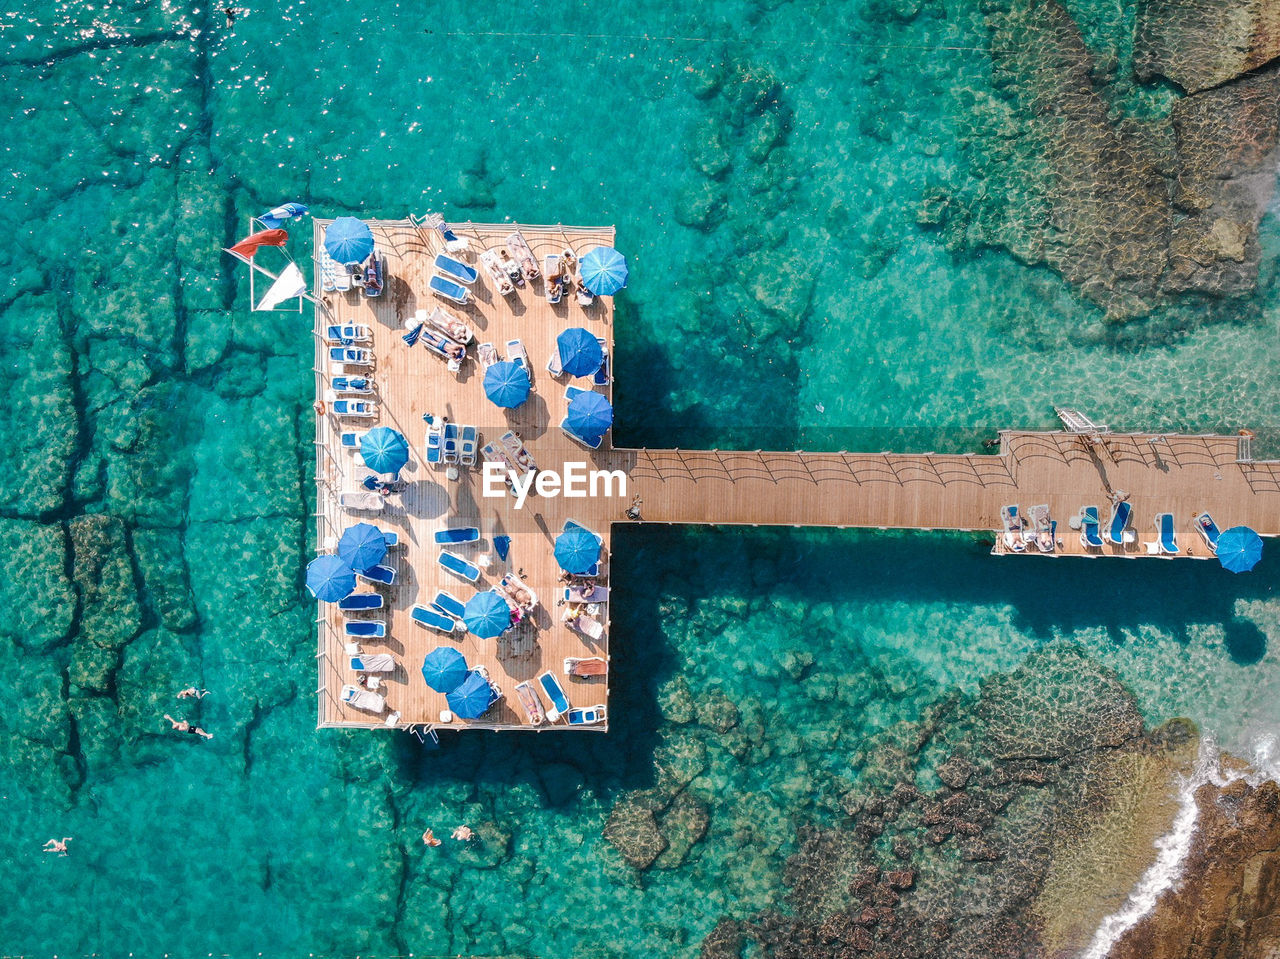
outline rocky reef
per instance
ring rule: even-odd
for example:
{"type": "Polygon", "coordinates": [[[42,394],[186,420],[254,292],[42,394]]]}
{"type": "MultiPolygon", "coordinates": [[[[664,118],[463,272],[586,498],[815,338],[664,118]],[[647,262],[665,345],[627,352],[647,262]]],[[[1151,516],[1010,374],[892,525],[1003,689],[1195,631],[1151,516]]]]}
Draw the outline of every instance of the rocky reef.
{"type": "Polygon", "coordinates": [[[1173,821],[1175,776],[1195,759],[1197,735],[1191,724],[1179,719],[1147,731],[1130,694],[1117,680],[1073,645],[1055,642],[1013,672],[990,678],[975,696],[954,695],[932,706],[918,722],[895,725],[849,758],[859,777],[843,798],[845,821],[809,828],[786,870],[790,915],[771,909],[748,919],[725,917],[703,943],[703,957],[731,957],[752,941],[773,957],[1027,957],[1069,954],[1087,944],[1094,925],[1140,876],[1152,843],[1173,821]]]}
{"type": "Polygon", "coordinates": [[[1191,850],[1183,866],[1181,883],[1160,899],[1155,908],[1111,947],[1108,959],[1207,959],[1230,956],[1234,959],[1264,959],[1280,953],[1280,786],[1270,780],[1256,785],[1240,778],[1223,785],[1208,783],[1197,789],[1198,823],[1191,850]]]}
{"type": "Polygon", "coordinates": [[[1193,0],[1147,3],[1140,18],[1133,52],[1134,70],[1141,79],[1176,73],[1191,92],[1182,96],[1154,87],[1136,88],[1114,53],[1094,53],[1068,9],[1056,1],[984,0],[995,93],[964,91],[971,117],[963,140],[970,163],[966,183],[929,190],[920,204],[919,222],[941,229],[949,248],[1001,246],[1026,263],[1049,265],[1115,321],[1138,317],[1187,293],[1213,297],[1238,297],[1255,289],[1259,262],[1257,227],[1273,193],[1280,141],[1280,66],[1262,67],[1275,56],[1277,5],[1252,3],[1246,13],[1228,15],[1228,5],[1193,0]],[[1204,78],[1194,82],[1167,65],[1182,62],[1183,48],[1201,51],[1184,62],[1201,64],[1204,78]],[[1231,29],[1246,31],[1249,41],[1238,45],[1222,24],[1229,20],[1231,29]]]}

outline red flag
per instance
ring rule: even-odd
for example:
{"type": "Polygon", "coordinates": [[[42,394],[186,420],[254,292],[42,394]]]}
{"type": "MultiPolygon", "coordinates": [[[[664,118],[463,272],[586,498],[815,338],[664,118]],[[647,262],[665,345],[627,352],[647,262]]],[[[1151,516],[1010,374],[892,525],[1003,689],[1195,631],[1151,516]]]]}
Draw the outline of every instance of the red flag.
{"type": "Polygon", "coordinates": [[[288,232],[282,228],[256,232],[232,247],[227,251],[245,260],[251,259],[262,245],[283,246],[288,242],[288,232]]]}

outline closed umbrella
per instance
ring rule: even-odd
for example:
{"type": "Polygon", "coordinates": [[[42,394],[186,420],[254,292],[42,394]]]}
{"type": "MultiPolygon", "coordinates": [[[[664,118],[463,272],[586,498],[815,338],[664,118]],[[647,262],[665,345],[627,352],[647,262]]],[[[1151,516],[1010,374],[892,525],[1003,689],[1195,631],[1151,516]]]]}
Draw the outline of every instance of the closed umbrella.
{"type": "Polygon", "coordinates": [[[374,238],[368,225],[355,217],[341,217],[336,219],[325,230],[324,247],[330,258],[338,264],[362,263],[374,252],[374,238]]]}
{"type": "Polygon", "coordinates": [[[374,428],[365,433],[360,442],[360,452],[366,466],[375,473],[384,474],[395,474],[409,461],[408,441],[402,434],[391,428],[383,426],[374,428]]]}
{"type": "Polygon", "coordinates": [[[523,365],[508,361],[504,361],[493,364],[486,370],[483,381],[486,396],[500,408],[516,408],[527,400],[531,387],[531,382],[528,372],[523,365]]]}
{"type": "Polygon", "coordinates": [[[567,528],[556,538],[554,552],[558,564],[567,572],[574,574],[583,574],[589,571],[599,560],[600,544],[594,535],[584,528],[575,524],[567,524],[567,528]]]}
{"type": "Polygon", "coordinates": [[[422,668],[422,674],[428,686],[435,691],[447,694],[456,689],[467,675],[468,669],[464,656],[459,650],[451,647],[437,647],[425,656],[422,668]]]}
{"type": "Polygon", "coordinates": [[[480,673],[471,670],[457,687],[447,694],[448,705],[454,714],[463,719],[475,719],[483,715],[492,704],[495,698],[488,682],[480,673]]]}
{"type": "Polygon", "coordinates": [[[353,570],[364,572],[382,561],[387,551],[386,535],[376,526],[366,523],[360,523],[345,530],[340,538],[337,552],[338,556],[347,562],[353,570]]]}
{"type": "Polygon", "coordinates": [[[581,327],[573,327],[565,330],[557,336],[557,345],[563,371],[572,376],[588,376],[594,374],[600,367],[603,360],[603,351],[596,336],[581,327]]]}
{"type": "Polygon", "coordinates": [[[566,421],[568,428],[581,437],[593,441],[604,434],[611,426],[613,419],[613,410],[607,398],[601,394],[588,391],[577,394],[569,403],[566,421]]]}
{"type": "Polygon", "coordinates": [[[596,295],[611,295],[625,287],[628,277],[628,270],[624,256],[612,247],[597,246],[581,257],[579,269],[584,284],[590,292],[596,295]]]}
{"type": "Polygon", "coordinates": [[[469,632],[480,638],[495,638],[511,626],[511,611],[506,601],[491,590],[473,595],[464,606],[463,621],[469,632]]]}
{"type": "Polygon", "coordinates": [[[336,602],[353,593],[356,583],[355,572],[345,560],[336,555],[324,555],[315,559],[308,564],[306,575],[306,586],[314,597],[323,602],[336,602]]]}
{"type": "Polygon", "coordinates": [[[1216,552],[1222,567],[1237,573],[1251,570],[1261,559],[1263,544],[1260,536],[1252,529],[1246,526],[1236,526],[1223,531],[1219,537],[1216,552]]]}

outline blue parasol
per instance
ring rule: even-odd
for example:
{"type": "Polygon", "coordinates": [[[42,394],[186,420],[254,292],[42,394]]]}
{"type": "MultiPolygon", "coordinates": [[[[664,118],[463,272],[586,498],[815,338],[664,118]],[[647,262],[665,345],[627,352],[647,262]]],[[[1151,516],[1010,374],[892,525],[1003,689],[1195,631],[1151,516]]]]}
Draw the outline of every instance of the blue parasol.
{"type": "Polygon", "coordinates": [[[572,523],[568,523],[565,530],[556,538],[554,552],[558,564],[567,572],[574,574],[584,574],[596,564],[599,558],[600,544],[594,535],[584,528],[572,523]]]}
{"type": "Polygon", "coordinates": [[[511,626],[511,610],[506,601],[491,590],[473,595],[464,606],[463,621],[469,632],[480,638],[495,638],[511,626]]]}
{"type": "Polygon", "coordinates": [[[502,361],[494,364],[487,369],[484,375],[483,382],[486,395],[496,405],[503,408],[515,408],[524,403],[528,397],[531,387],[530,377],[524,366],[510,361],[502,361]]]}
{"type": "Polygon", "coordinates": [[[448,693],[455,690],[462,682],[469,671],[463,654],[457,649],[450,647],[437,647],[425,656],[421,672],[428,686],[437,692],[448,693]]]}
{"type": "Polygon", "coordinates": [[[360,442],[360,453],[367,467],[376,473],[397,473],[408,461],[409,456],[407,439],[400,433],[388,427],[375,427],[364,434],[360,442]]]}
{"type": "Polygon", "coordinates": [[[324,242],[325,249],[331,259],[339,264],[363,263],[374,251],[374,238],[368,225],[355,217],[341,217],[336,219],[326,228],[324,242]]]}
{"type": "Polygon", "coordinates": [[[314,597],[323,602],[336,602],[351,594],[355,588],[356,582],[355,573],[345,560],[336,555],[324,555],[313,560],[307,565],[306,584],[308,589],[314,597]]]}
{"type": "Polygon", "coordinates": [[[496,698],[487,680],[479,673],[472,669],[455,689],[447,694],[448,707],[461,719],[477,719],[486,712],[496,698]]]}
{"type": "Polygon", "coordinates": [[[599,342],[593,334],[580,327],[565,329],[557,338],[557,343],[562,369],[571,376],[588,376],[593,374],[599,369],[603,359],[603,352],[599,342]]]}
{"type": "Polygon", "coordinates": [[[1223,531],[1218,538],[1216,553],[1222,566],[1228,570],[1237,573],[1251,570],[1261,559],[1263,544],[1260,536],[1252,529],[1246,526],[1236,526],[1223,531]]]}
{"type": "Polygon", "coordinates": [[[590,292],[596,295],[612,295],[627,285],[628,273],[625,257],[612,247],[597,246],[581,257],[579,269],[584,284],[590,292]]]}
{"type": "Polygon", "coordinates": [[[353,570],[363,572],[378,564],[386,556],[387,548],[385,534],[376,526],[366,523],[359,523],[345,530],[339,542],[337,553],[353,570]]]}
{"type": "Polygon", "coordinates": [[[613,410],[607,398],[601,394],[588,391],[575,395],[569,404],[566,420],[567,427],[581,437],[594,441],[610,428],[613,420],[613,410]]]}

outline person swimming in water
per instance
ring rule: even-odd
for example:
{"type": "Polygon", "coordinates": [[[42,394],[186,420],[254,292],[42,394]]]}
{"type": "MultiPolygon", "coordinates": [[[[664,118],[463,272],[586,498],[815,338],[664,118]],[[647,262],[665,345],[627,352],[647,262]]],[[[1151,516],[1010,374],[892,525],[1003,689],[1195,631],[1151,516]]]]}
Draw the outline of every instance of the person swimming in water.
{"type": "Polygon", "coordinates": [[[174,730],[185,732],[202,737],[206,739],[212,739],[213,735],[205,731],[199,727],[184,720],[176,720],[168,714],[164,714],[164,718],[170,721],[174,730]]]}
{"type": "Polygon", "coordinates": [[[74,837],[64,837],[60,839],[54,838],[49,839],[43,846],[43,851],[48,852],[56,852],[63,856],[68,855],[67,844],[74,837]]]}

